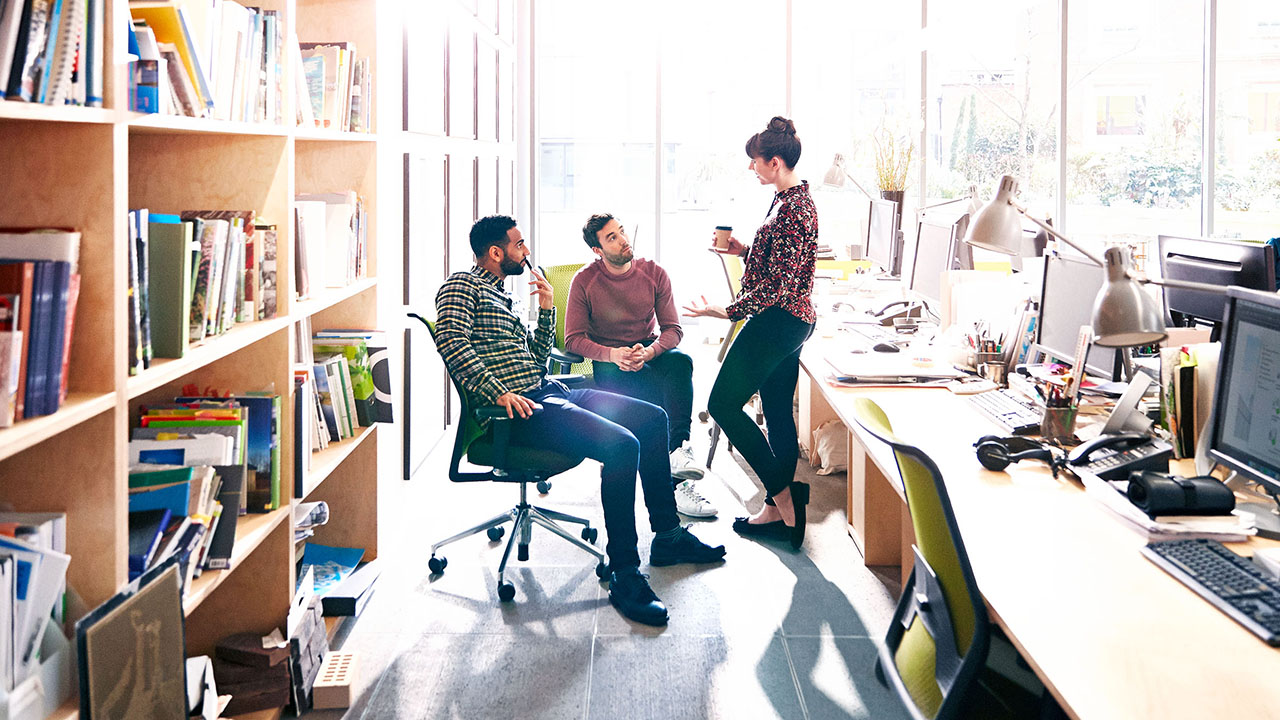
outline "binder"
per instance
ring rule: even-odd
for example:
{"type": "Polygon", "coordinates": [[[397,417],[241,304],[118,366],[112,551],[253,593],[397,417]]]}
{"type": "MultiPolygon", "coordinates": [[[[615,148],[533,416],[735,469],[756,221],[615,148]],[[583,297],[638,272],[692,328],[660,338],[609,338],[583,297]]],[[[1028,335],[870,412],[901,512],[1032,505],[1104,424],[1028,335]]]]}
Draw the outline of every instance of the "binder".
{"type": "Polygon", "coordinates": [[[149,239],[147,250],[149,282],[147,305],[150,324],[153,356],[161,358],[182,358],[189,347],[189,323],[191,302],[191,268],[192,223],[181,222],[177,216],[152,214],[148,225],[149,239]]]}

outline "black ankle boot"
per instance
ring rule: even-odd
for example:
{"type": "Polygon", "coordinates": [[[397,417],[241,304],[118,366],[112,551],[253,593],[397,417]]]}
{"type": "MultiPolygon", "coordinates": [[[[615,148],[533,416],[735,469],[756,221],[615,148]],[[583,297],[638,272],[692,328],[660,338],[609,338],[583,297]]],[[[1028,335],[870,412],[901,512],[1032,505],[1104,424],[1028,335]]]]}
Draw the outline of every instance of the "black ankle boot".
{"type": "Polygon", "coordinates": [[[806,507],[810,499],[810,485],[799,482],[792,482],[790,486],[795,519],[795,524],[790,529],[790,539],[793,549],[799,549],[803,543],[806,527],[806,507]]]}

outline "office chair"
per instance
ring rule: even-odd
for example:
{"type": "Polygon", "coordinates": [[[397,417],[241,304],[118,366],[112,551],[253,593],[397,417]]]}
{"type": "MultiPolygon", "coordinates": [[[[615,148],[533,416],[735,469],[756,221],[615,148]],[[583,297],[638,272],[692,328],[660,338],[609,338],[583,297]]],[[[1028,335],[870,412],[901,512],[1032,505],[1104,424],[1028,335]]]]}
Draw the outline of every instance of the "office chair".
{"type": "MultiPolygon", "coordinates": [[[[432,545],[428,567],[433,574],[443,573],[447,566],[447,558],[436,553],[444,546],[482,532],[492,541],[497,542],[505,532],[504,523],[513,522],[513,529],[498,568],[498,596],[503,603],[514,599],[515,587],[503,578],[513,545],[517,546],[517,560],[527,561],[533,525],[539,525],[597,558],[596,576],[603,579],[609,571],[604,553],[594,546],[598,538],[598,529],[592,528],[589,520],[528,503],[528,483],[545,483],[549,478],[579,465],[585,458],[559,453],[554,449],[509,445],[510,428],[521,418],[508,418],[505,409],[497,405],[472,407],[461,385],[450,375],[454,388],[462,402],[449,469],[449,479],[454,482],[473,482],[482,481],[519,483],[519,502],[511,509],[432,545]],[[491,468],[482,472],[464,472],[460,466],[464,457],[472,464],[491,468]],[[559,522],[581,524],[580,539],[561,526],[559,522]],[[491,420],[486,431],[479,422],[481,418],[491,420]]],[[[426,325],[434,342],[436,338],[436,324],[415,313],[407,314],[426,325]]]]}
{"type": "Polygon", "coordinates": [[[987,613],[970,565],[940,470],[924,452],[897,439],[883,410],[869,398],[857,398],[854,407],[855,420],[872,435],[890,445],[894,451],[916,537],[914,567],[903,591],[877,660],[876,675],[900,696],[913,718],[955,718],[970,710],[973,690],[986,663],[991,633],[987,613]]]}
{"type": "MultiPolygon", "coordinates": [[[[720,258],[731,300],[736,297],[741,288],[741,279],[744,272],[743,260],[739,257],[720,253],[714,253],[720,258]]],[[[732,321],[722,340],[717,355],[717,361],[722,363],[744,321],[732,321]]],[[[710,469],[722,432],[720,426],[713,422],[710,432],[710,445],[705,466],[710,469]]],[[[757,425],[763,424],[763,415],[759,405],[759,395],[754,393],[749,402],[754,411],[757,425]]],[[[699,419],[703,422],[710,420],[709,412],[704,410],[699,412],[699,419]]],[[[732,443],[726,439],[729,451],[732,451],[732,443]]]]}
{"type": "Polygon", "coordinates": [[[589,379],[593,374],[592,361],[577,354],[565,350],[564,330],[568,295],[572,279],[586,263],[570,263],[545,267],[545,278],[553,287],[553,301],[556,311],[555,344],[550,362],[554,372],[580,374],[589,379]]]}

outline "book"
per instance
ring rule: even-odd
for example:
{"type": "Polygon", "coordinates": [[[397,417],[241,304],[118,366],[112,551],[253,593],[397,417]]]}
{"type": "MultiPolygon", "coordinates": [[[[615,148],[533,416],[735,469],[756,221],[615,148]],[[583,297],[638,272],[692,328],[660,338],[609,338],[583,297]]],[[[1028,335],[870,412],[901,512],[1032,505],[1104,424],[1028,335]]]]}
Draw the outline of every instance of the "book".
{"type": "Polygon", "coordinates": [[[0,428],[9,427],[15,422],[18,402],[18,391],[24,333],[16,330],[0,331],[0,428]]]}
{"type": "Polygon", "coordinates": [[[199,434],[197,435],[181,435],[178,439],[164,440],[154,440],[138,439],[129,441],[129,460],[130,464],[147,463],[184,465],[220,465],[235,464],[232,438],[217,434],[199,434]]]}
{"type": "Polygon", "coordinates": [[[128,503],[130,513],[165,509],[175,516],[184,516],[196,514],[191,502],[193,482],[182,482],[159,487],[142,489],[130,493],[128,503]]]}
{"type": "Polygon", "coordinates": [[[261,296],[257,306],[259,320],[275,318],[277,314],[278,294],[277,268],[278,246],[278,237],[276,225],[255,225],[255,237],[262,240],[255,240],[255,246],[261,243],[261,263],[259,269],[258,287],[261,291],[261,296]]]}
{"type": "Polygon", "coordinates": [[[164,64],[169,86],[172,90],[176,100],[175,113],[190,117],[202,117],[204,108],[199,103],[195,88],[184,68],[176,45],[169,43],[158,43],[158,49],[164,64]]]}
{"type": "Polygon", "coordinates": [[[338,583],[321,598],[324,616],[354,616],[359,614],[372,596],[375,583],[379,576],[381,569],[376,559],[360,564],[344,579],[338,583]]]}
{"type": "Polygon", "coordinates": [[[24,10],[29,4],[24,1],[14,0],[0,4],[0,98],[4,98],[7,93],[9,73],[13,60],[17,44],[20,23],[23,17],[24,10]]]}
{"type": "MultiPolygon", "coordinates": [[[[268,393],[248,393],[232,396],[232,400],[247,410],[245,442],[245,458],[251,474],[245,485],[244,492],[256,511],[277,509],[280,503],[280,468],[281,400],[279,396],[268,393]]],[[[174,400],[178,403],[193,403],[217,399],[191,396],[180,396],[174,400]]]]}
{"type": "Polygon", "coordinates": [[[15,43],[15,52],[10,69],[5,99],[12,100],[16,99],[31,102],[35,95],[39,71],[42,66],[42,58],[47,43],[50,18],[54,3],[50,0],[29,0],[24,6],[15,43]]]}
{"type": "Polygon", "coordinates": [[[161,358],[182,358],[187,351],[190,339],[188,323],[191,315],[192,232],[195,224],[180,221],[179,216],[150,213],[149,218],[147,253],[149,269],[147,303],[151,334],[153,356],[161,358]]]}
{"type": "Polygon", "coordinates": [[[66,401],[69,391],[71,347],[75,322],[76,311],[80,294],[81,278],[80,274],[71,274],[68,280],[65,311],[65,330],[63,334],[63,339],[59,386],[59,405],[66,401]]]}
{"type": "Polygon", "coordinates": [[[50,55],[44,78],[47,87],[42,94],[42,102],[52,105],[63,105],[68,103],[73,90],[72,83],[73,75],[86,25],[87,4],[86,0],[64,0],[63,11],[64,19],[56,33],[56,44],[53,51],[50,55]]]}
{"type": "Polygon", "coordinates": [[[35,267],[34,262],[17,262],[0,260],[0,293],[19,295],[19,305],[16,329],[23,334],[19,351],[19,366],[15,396],[15,419],[23,419],[24,413],[26,376],[31,330],[32,307],[34,303],[33,286],[35,267]]]}
{"type": "Polygon", "coordinates": [[[217,643],[215,651],[217,658],[242,665],[262,669],[274,667],[289,659],[289,650],[287,644],[279,645],[266,643],[262,635],[255,633],[237,633],[224,638],[217,643]]]}
{"type": "MultiPolygon", "coordinates": [[[[187,7],[166,2],[144,3],[130,2],[129,10],[133,18],[144,20],[154,33],[158,43],[167,43],[175,47],[196,92],[200,103],[206,108],[206,112],[213,111],[214,102],[207,83],[207,76],[201,64],[201,59],[194,49],[196,45],[187,21],[187,7]]],[[[193,7],[199,3],[190,3],[193,7]]]]}
{"type": "Polygon", "coordinates": [[[245,465],[233,465],[231,466],[220,466],[216,468],[221,484],[217,500],[222,510],[210,540],[205,568],[212,570],[230,569],[239,512],[242,505],[246,476],[245,465]]]}
{"type": "MultiPolygon", "coordinates": [[[[127,263],[126,294],[126,318],[127,328],[126,341],[127,367],[129,376],[135,376],[141,371],[143,355],[141,333],[140,292],[136,242],[129,241],[126,248],[127,263]]],[[[128,215],[129,238],[136,238],[138,217],[134,211],[130,211],[128,215]]]]}
{"type": "Polygon", "coordinates": [[[128,561],[129,579],[133,580],[144,572],[151,564],[152,559],[159,547],[161,537],[168,525],[172,514],[166,507],[146,510],[133,511],[129,512],[129,552],[128,561]]]}
{"type": "Polygon", "coordinates": [[[77,273],[79,256],[81,232],[63,228],[0,228],[0,258],[37,261],[42,260],[70,262],[70,273],[77,273]]]}
{"type": "Polygon", "coordinates": [[[216,290],[219,286],[221,263],[230,224],[225,220],[196,218],[195,228],[199,231],[197,239],[200,245],[199,266],[193,270],[195,277],[192,289],[191,314],[189,320],[189,339],[192,343],[200,341],[206,336],[217,300],[216,290]]]}

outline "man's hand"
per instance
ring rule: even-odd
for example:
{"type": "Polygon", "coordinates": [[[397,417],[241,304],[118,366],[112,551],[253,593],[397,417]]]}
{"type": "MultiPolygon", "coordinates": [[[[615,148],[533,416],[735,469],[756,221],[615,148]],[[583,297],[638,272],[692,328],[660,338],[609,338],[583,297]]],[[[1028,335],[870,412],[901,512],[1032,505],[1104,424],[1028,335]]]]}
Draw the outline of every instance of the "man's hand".
{"type": "Polygon", "coordinates": [[[500,396],[494,401],[496,405],[502,406],[506,409],[508,418],[513,418],[516,414],[523,419],[528,417],[540,406],[533,401],[523,396],[511,392],[507,392],[500,396]]]}
{"type": "Polygon", "coordinates": [[[646,361],[652,357],[646,348],[638,343],[633,346],[610,348],[609,361],[616,365],[622,370],[628,372],[634,372],[640,370],[646,361]]]}
{"type": "Polygon", "coordinates": [[[723,307],[716,305],[709,304],[705,297],[701,295],[701,306],[694,302],[684,306],[682,315],[686,317],[711,317],[721,319],[728,319],[727,314],[723,307]]]}
{"type": "Polygon", "coordinates": [[[530,271],[532,278],[529,283],[533,289],[530,294],[537,296],[538,304],[541,309],[548,310],[554,308],[554,291],[549,282],[536,271],[531,269],[530,271]]]}

